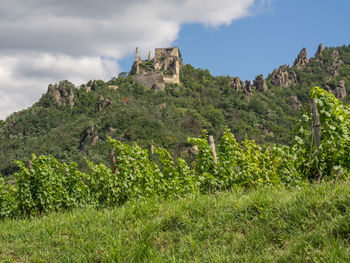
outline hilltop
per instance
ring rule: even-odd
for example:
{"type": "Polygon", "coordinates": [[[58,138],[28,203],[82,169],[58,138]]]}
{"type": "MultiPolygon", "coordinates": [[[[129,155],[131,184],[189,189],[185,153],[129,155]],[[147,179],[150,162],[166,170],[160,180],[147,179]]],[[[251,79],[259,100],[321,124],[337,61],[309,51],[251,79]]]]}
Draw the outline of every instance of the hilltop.
{"type": "Polygon", "coordinates": [[[107,135],[128,143],[136,141],[143,147],[148,147],[152,144],[163,146],[173,153],[186,159],[190,158],[190,148],[186,141],[188,136],[198,136],[202,129],[206,129],[217,138],[229,127],[238,139],[243,140],[246,134],[261,144],[270,143],[290,144],[290,134],[300,111],[307,103],[309,89],[313,86],[319,86],[331,92],[346,103],[350,101],[348,94],[350,90],[350,46],[331,48],[320,45],[314,57],[308,58],[306,49],[302,50],[292,66],[282,65],[266,77],[259,75],[253,80],[242,80],[237,76],[213,76],[209,70],[197,69],[189,65],[183,65],[179,48],[156,49],[155,56],[143,61],[137,54],[129,75],[124,73],[107,81],[93,80],[78,87],[66,80],[48,86],[47,92],[31,108],[11,114],[5,121],[0,121],[0,172],[5,175],[16,170],[13,160],[27,160],[32,153],[41,154],[50,154],[62,161],[75,161],[84,168],[84,158],[97,162],[108,163],[108,148],[107,135]]]}

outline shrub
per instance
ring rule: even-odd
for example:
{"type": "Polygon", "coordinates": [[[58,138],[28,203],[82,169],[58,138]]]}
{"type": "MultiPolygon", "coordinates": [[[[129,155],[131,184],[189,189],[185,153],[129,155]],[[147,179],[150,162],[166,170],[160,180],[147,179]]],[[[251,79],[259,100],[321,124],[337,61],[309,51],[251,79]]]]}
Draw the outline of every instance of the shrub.
{"type": "Polygon", "coordinates": [[[310,97],[315,100],[319,112],[321,131],[322,136],[318,150],[313,143],[313,137],[311,124],[312,116],[310,112],[305,112],[300,120],[295,138],[295,149],[299,166],[300,173],[305,174],[309,179],[342,177],[349,173],[350,169],[350,106],[345,106],[331,93],[329,93],[315,86],[310,93],[310,97]]]}
{"type": "Polygon", "coordinates": [[[15,174],[17,188],[16,199],[20,213],[28,216],[53,211],[68,209],[76,207],[83,206],[89,202],[89,190],[84,181],[85,177],[84,174],[79,171],[77,166],[74,162],[69,165],[59,163],[55,158],[48,156],[37,156],[33,154],[31,160],[31,164],[28,169],[23,162],[17,161],[20,171],[15,174]]]}

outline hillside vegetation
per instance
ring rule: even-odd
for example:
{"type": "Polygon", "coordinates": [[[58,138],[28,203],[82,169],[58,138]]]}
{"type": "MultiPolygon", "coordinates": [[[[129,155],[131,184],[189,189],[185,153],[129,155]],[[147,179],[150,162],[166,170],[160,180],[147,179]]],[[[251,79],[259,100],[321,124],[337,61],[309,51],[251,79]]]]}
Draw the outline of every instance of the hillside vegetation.
{"type": "Polygon", "coordinates": [[[344,180],[336,183],[323,183],[288,189],[283,188],[273,189],[264,187],[248,191],[238,188],[225,192],[208,195],[195,195],[172,201],[164,201],[154,200],[131,202],[115,209],[79,209],[71,212],[51,214],[43,217],[30,220],[9,220],[0,221],[0,262],[181,262],[335,262],[350,262],[350,183],[344,180]]]}
{"type": "MultiPolygon", "coordinates": [[[[90,81],[80,87],[76,87],[67,80],[49,87],[49,91],[36,103],[28,109],[12,114],[4,121],[0,121],[0,172],[4,175],[9,175],[18,169],[13,161],[18,160],[27,161],[32,154],[49,154],[61,161],[69,162],[74,160],[83,169],[88,169],[84,157],[94,162],[108,164],[108,135],[128,144],[136,142],[145,149],[152,144],[163,147],[176,156],[190,161],[188,137],[198,137],[204,128],[218,140],[228,127],[240,142],[247,136],[261,145],[268,143],[279,143],[290,145],[293,137],[290,132],[294,127],[301,107],[306,105],[310,88],[315,85],[334,91],[341,79],[349,93],[350,83],[350,45],[337,48],[325,48],[323,52],[301,68],[292,67],[287,70],[295,72],[295,81],[286,87],[273,86],[273,75],[269,75],[266,81],[267,91],[261,92],[254,89],[247,95],[244,91],[233,88],[235,77],[225,76],[213,77],[208,70],[196,69],[189,65],[181,68],[181,84],[167,84],[164,92],[157,92],[146,88],[138,84],[133,84],[130,76],[123,74],[106,82],[99,80],[90,81]],[[58,98],[53,90],[61,92],[58,98]]],[[[345,105],[350,99],[348,95],[344,100],[345,105]]]]}
{"type": "Polygon", "coordinates": [[[275,145],[264,148],[256,144],[254,140],[246,139],[239,144],[228,129],[217,144],[217,156],[213,145],[209,145],[206,130],[200,138],[189,138],[187,142],[198,147],[198,153],[191,165],[181,158],[173,158],[165,149],[154,147],[149,151],[140,147],[136,143],[129,145],[110,138],[110,153],[111,167],[87,161],[89,168],[87,172],[80,171],[76,163],[61,163],[51,156],[33,155],[28,164],[17,160],[19,171],[5,181],[0,177],[0,218],[13,217],[29,217],[52,212],[92,206],[97,208],[118,206],[130,200],[143,200],[156,197],[160,200],[177,198],[192,194],[203,193],[210,193],[227,190],[239,185],[248,189],[266,186],[301,186],[310,181],[336,180],[350,177],[350,107],[344,105],[330,93],[316,87],[310,91],[311,100],[315,103],[315,112],[306,112],[299,121],[297,132],[291,146],[275,145]]]}

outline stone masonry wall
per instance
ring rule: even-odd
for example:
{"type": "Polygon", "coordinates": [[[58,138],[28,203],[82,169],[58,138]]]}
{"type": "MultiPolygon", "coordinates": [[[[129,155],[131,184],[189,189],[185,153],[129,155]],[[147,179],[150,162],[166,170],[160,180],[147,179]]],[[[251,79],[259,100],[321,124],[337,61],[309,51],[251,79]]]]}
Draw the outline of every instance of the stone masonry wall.
{"type": "Polygon", "coordinates": [[[163,73],[161,72],[151,72],[149,73],[140,73],[133,75],[133,82],[136,83],[136,82],[146,87],[147,88],[159,90],[164,90],[164,86],[163,73]]]}

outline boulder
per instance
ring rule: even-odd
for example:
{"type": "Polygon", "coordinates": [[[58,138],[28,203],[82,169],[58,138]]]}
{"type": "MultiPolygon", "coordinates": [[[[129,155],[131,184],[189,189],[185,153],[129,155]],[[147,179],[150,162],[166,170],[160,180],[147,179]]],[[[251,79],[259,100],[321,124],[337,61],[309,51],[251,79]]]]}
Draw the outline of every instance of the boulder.
{"type": "Polygon", "coordinates": [[[343,100],[347,95],[347,92],[345,86],[345,82],[344,80],[340,80],[339,83],[334,92],[335,98],[336,96],[339,100],[343,100]]]}

